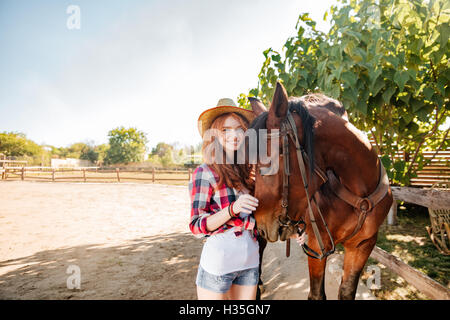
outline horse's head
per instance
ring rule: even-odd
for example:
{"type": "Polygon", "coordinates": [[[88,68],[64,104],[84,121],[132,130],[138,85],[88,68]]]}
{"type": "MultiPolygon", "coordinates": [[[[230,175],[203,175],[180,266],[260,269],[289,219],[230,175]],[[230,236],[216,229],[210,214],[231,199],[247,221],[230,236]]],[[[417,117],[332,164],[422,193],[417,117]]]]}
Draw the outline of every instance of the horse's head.
{"type": "MultiPolygon", "coordinates": [[[[308,155],[309,161],[305,163],[307,170],[307,178],[309,182],[309,196],[313,194],[320,185],[315,176],[311,174],[314,162],[313,140],[314,136],[313,129],[315,120],[309,113],[299,98],[288,98],[286,91],[281,84],[278,83],[268,112],[259,100],[251,99],[252,110],[258,116],[252,123],[250,127],[259,132],[263,129],[267,129],[267,155],[278,161],[278,170],[268,170],[262,162],[259,154],[256,168],[255,197],[259,199],[259,205],[254,213],[259,233],[270,242],[276,242],[280,236],[280,240],[284,241],[297,231],[297,227],[289,226],[281,226],[287,219],[282,213],[283,176],[285,168],[282,149],[282,137],[270,134],[281,129],[282,124],[286,119],[289,110],[297,127],[297,135],[300,143],[308,155]],[[273,143],[271,139],[277,139],[279,143],[273,143]],[[274,145],[279,147],[271,150],[274,145]],[[311,182],[310,176],[314,177],[311,182]]],[[[290,170],[288,193],[288,215],[291,220],[298,220],[303,217],[307,207],[306,191],[303,184],[297,159],[296,147],[290,137],[288,141],[289,159],[289,172],[290,170]]],[[[258,140],[264,137],[258,134],[258,140]]]]}

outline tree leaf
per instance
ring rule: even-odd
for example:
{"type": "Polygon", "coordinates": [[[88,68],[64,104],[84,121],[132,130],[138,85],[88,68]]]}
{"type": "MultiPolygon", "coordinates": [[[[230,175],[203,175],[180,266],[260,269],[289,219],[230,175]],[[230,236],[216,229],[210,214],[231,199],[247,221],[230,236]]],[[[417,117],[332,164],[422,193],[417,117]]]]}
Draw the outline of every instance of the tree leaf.
{"type": "Polygon", "coordinates": [[[387,169],[391,167],[392,163],[388,155],[385,155],[381,157],[381,159],[383,166],[387,169]]]}
{"type": "Polygon", "coordinates": [[[376,96],[381,89],[385,86],[385,82],[383,78],[381,76],[376,79],[376,80],[372,85],[372,87],[370,89],[373,96],[376,96]]]}
{"type": "Polygon", "coordinates": [[[387,87],[383,94],[382,94],[384,102],[387,104],[390,104],[390,100],[393,94],[395,93],[396,89],[395,87],[391,85],[392,86],[387,87]]]}
{"type": "Polygon", "coordinates": [[[341,78],[351,87],[355,87],[357,79],[355,74],[354,73],[350,71],[343,72],[341,78]]]}
{"type": "Polygon", "coordinates": [[[409,80],[409,76],[408,72],[407,72],[403,70],[399,71],[396,71],[395,75],[394,76],[394,82],[398,85],[400,93],[401,92],[402,92],[404,88],[405,83],[409,80]]]}
{"type": "Polygon", "coordinates": [[[367,115],[367,104],[366,100],[362,99],[358,99],[358,101],[356,105],[356,109],[360,111],[362,114],[367,115]]]}
{"type": "Polygon", "coordinates": [[[331,91],[330,93],[333,98],[338,99],[340,95],[340,89],[341,89],[339,84],[337,83],[335,83],[332,87],[331,91]]]}
{"type": "Polygon", "coordinates": [[[418,100],[414,98],[411,98],[410,100],[410,104],[414,113],[421,109],[424,105],[423,101],[418,100]]]}
{"type": "Polygon", "coordinates": [[[398,68],[398,64],[399,62],[398,58],[397,58],[393,56],[386,56],[384,57],[386,61],[390,63],[392,65],[397,69],[398,68]]]}
{"type": "Polygon", "coordinates": [[[342,94],[342,96],[343,98],[348,100],[352,102],[355,107],[356,105],[358,100],[357,99],[357,93],[353,90],[355,89],[349,88],[345,88],[342,94]]]}
{"type": "Polygon", "coordinates": [[[423,91],[424,95],[427,100],[431,100],[432,97],[434,93],[434,89],[430,87],[426,87],[423,91]]]}

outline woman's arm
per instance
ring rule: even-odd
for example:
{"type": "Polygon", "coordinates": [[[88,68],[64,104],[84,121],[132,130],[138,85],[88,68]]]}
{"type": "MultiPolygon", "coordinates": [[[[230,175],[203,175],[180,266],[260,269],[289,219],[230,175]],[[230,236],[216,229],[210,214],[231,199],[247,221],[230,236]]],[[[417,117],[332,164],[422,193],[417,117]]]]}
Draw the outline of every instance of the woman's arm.
{"type": "MultiPolygon", "coordinates": [[[[234,214],[238,215],[242,212],[246,213],[251,214],[251,212],[255,210],[258,205],[258,200],[254,197],[248,194],[244,194],[239,197],[236,201],[231,204],[234,214]]],[[[206,227],[208,231],[213,231],[221,226],[231,219],[229,211],[229,206],[225,207],[225,208],[211,216],[207,217],[206,223],[206,227]]]]}
{"type": "Polygon", "coordinates": [[[214,215],[210,215],[210,216],[206,218],[206,228],[209,232],[213,231],[217,229],[231,219],[231,217],[229,214],[228,210],[228,206],[226,207],[220,211],[215,213],[214,215]]]}

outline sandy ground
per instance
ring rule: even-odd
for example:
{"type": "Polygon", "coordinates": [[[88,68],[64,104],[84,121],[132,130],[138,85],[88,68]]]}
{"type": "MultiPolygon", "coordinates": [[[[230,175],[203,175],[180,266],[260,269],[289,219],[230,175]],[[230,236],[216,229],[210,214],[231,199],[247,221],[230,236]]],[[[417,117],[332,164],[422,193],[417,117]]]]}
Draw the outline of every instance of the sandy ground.
{"type": "MultiPolygon", "coordinates": [[[[0,185],[0,299],[196,299],[195,278],[203,241],[194,237],[188,229],[189,213],[189,198],[186,186],[173,186],[157,184],[121,184],[57,183],[2,181],[0,185]],[[80,289],[69,289],[67,283],[77,275],[70,271],[72,267],[79,268],[80,289]]],[[[268,244],[263,261],[264,299],[306,299],[309,287],[306,257],[298,246],[292,241],[291,258],[284,257],[284,243],[268,244]]],[[[334,254],[327,269],[326,290],[329,299],[336,299],[339,280],[341,257],[334,254]]],[[[358,290],[358,299],[374,299],[367,288],[361,284],[358,290]]]]}

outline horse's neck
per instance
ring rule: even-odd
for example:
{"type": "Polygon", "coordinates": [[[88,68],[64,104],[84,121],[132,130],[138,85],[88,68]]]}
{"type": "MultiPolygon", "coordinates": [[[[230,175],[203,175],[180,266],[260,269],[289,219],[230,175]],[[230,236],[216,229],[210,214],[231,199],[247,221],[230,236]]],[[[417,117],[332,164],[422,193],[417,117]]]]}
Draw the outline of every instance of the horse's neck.
{"type": "Polygon", "coordinates": [[[377,163],[377,155],[371,151],[372,147],[366,137],[357,129],[348,122],[345,126],[336,126],[334,130],[322,130],[322,133],[319,132],[317,141],[319,156],[322,162],[322,168],[327,169],[332,168],[335,173],[342,179],[342,183],[350,190],[360,196],[367,195],[376,185],[378,178],[378,170],[375,170],[377,163]]]}

